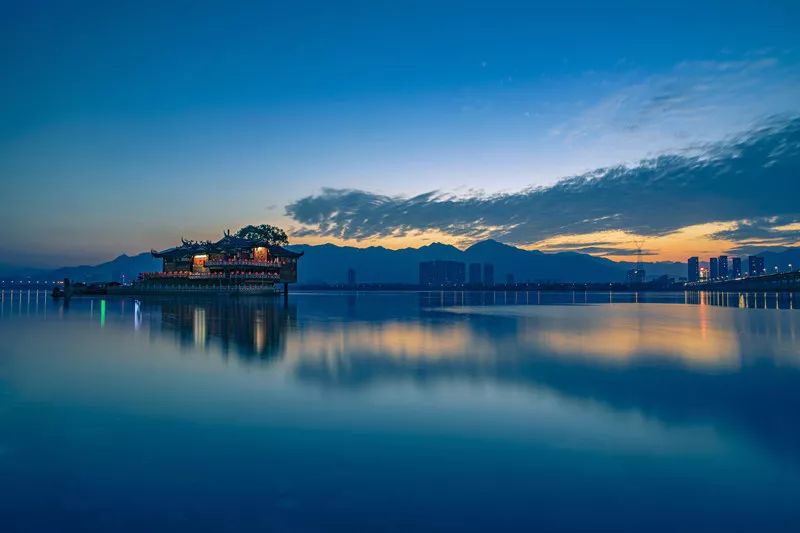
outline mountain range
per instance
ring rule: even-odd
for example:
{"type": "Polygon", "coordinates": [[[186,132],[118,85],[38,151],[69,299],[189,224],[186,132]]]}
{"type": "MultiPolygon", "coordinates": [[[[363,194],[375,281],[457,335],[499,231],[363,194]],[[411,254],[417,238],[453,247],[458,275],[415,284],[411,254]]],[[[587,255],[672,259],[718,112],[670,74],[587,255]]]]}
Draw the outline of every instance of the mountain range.
{"type": "MultiPolygon", "coordinates": [[[[504,283],[508,274],[512,274],[517,282],[532,281],[592,282],[623,281],[628,270],[636,265],[631,262],[622,262],[575,252],[547,253],[535,250],[524,250],[492,240],[477,243],[464,250],[445,244],[435,243],[421,247],[393,250],[381,247],[358,248],[328,244],[288,246],[292,250],[305,252],[298,269],[298,283],[303,284],[338,284],[346,282],[348,269],[355,269],[358,283],[418,283],[419,262],[435,260],[453,260],[468,263],[490,263],[494,264],[495,282],[504,283]]],[[[14,267],[0,264],[0,277],[7,279],[53,280],[67,278],[78,281],[134,280],[140,272],[161,270],[161,260],[153,258],[148,251],[134,256],[123,255],[102,264],[65,267],[52,270],[14,267]]],[[[766,268],[770,271],[776,266],[784,270],[788,264],[800,265],[800,248],[791,248],[781,252],[764,252],[766,268]]],[[[686,275],[686,265],[681,262],[644,262],[648,278],[663,275],[679,278],[686,275]]]]}
{"type": "MultiPolygon", "coordinates": [[[[510,273],[516,281],[621,281],[632,264],[615,262],[607,259],[574,252],[546,253],[534,250],[524,250],[492,240],[485,240],[477,243],[464,250],[445,244],[435,243],[418,248],[391,250],[382,247],[356,248],[331,245],[299,245],[292,248],[305,254],[301,262],[300,273],[302,283],[343,283],[347,278],[347,269],[354,268],[358,283],[380,283],[385,282],[418,283],[419,262],[435,260],[452,260],[467,263],[492,263],[494,267],[495,282],[502,283],[510,273]]],[[[680,269],[685,270],[682,265],[676,264],[680,269]]]]}

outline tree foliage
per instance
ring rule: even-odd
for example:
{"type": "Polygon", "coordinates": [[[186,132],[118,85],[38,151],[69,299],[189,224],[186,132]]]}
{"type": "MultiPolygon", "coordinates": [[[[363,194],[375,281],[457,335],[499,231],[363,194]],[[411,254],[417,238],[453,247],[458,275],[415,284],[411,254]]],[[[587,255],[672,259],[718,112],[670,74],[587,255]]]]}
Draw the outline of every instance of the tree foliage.
{"type": "Polygon", "coordinates": [[[288,238],[285,232],[281,229],[275,226],[264,224],[256,226],[250,225],[243,227],[236,232],[236,237],[252,240],[265,241],[272,245],[288,245],[288,238]]]}

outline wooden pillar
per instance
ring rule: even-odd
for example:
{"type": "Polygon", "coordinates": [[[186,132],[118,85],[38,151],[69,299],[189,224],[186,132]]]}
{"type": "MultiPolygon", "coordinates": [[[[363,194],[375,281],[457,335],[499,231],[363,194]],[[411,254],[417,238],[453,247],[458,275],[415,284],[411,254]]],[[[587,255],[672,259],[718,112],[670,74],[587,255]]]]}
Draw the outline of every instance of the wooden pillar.
{"type": "Polygon", "coordinates": [[[288,293],[289,295],[288,287],[288,283],[285,282],[283,285],[283,292],[284,300],[288,300],[288,293]]]}

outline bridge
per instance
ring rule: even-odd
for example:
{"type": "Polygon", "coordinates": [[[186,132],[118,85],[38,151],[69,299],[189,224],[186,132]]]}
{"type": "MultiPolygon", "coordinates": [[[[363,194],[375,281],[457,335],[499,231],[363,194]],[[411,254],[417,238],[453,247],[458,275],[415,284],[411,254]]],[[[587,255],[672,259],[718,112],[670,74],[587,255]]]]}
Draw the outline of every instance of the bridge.
{"type": "Polygon", "coordinates": [[[788,272],[753,276],[737,279],[715,280],[691,282],[685,284],[685,288],[689,290],[714,291],[726,290],[739,291],[756,291],[787,292],[800,291],[800,271],[788,272]]]}

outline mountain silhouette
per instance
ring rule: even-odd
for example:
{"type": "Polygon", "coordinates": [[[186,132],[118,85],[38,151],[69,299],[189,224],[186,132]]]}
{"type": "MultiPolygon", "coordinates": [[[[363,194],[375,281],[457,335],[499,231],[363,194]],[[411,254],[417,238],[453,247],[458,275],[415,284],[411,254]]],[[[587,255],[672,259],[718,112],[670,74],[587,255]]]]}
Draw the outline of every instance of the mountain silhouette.
{"type": "Polygon", "coordinates": [[[135,280],[140,272],[160,271],[162,267],[162,261],[152,257],[151,252],[143,252],[134,256],[123,254],[110,261],[95,265],[84,265],[58,268],[49,270],[45,269],[6,266],[0,273],[3,278],[14,279],[20,279],[27,278],[32,280],[53,281],[69,278],[74,281],[88,282],[103,281],[128,281],[135,280]]]}
{"type": "MultiPolygon", "coordinates": [[[[346,282],[348,269],[355,269],[358,283],[418,283],[419,262],[437,260],[452,260],[467,263],[490,263],[494,265],[495,282],[504,282],[508,273],[518,282],[601,282],[624,281],[627,270],[635,265],[629,261],[614,261],[605,258],[574,252],[547,253],[536,250],[525,250],[490,239],[478,242],[463,250],[449,244],[433,243],[417,248],[389,249],[378,246],[359,248],[329,244],[315,245],[291,245],[290,249],[304,252],[298,271],[298,283],[303,284],[341,284],[346,282]]],[[[67,277],[75,281],[118,281],[135,279],[140,272],[157,271],[161,270],[161,261],[152,257],[148,251],[133,256],[123,255],[102,264],[65,267],[51,270],[0,265],[0,275],[5,279],[58,280],[67,277]]],[[[776,265],[783,271],[791,264],[796,268],[800,265],[800,248],[789,248],[782,251],[767,251],[760,254],[764,256],[766,269],[771,272],[776,265]]],[[[644,264],[648,278],[665,274],[677,278],[686,276],[686,265],[682,262],[653,262],[644,264]]],[[[742,265],[746,269],[746,256],[742,265]]]]}
{"type": "MultiPolygon", "coordinates": [[[[467,263],[490,263],[494,265],[495,282],[505,281],[507,274],[512,274],[516,281],[584,281],[593,282],[622,281],[631,264],[574,252],[546,253],[536,250],[525,250],[493,240],[486,240],[474,244],[465,250],[461,250],[452,245],[434,243],[418,248],[408,248],[392,250],[381,247],[358,248],[332,245],[300,245],[290,246],[293,250],[305,252],[299,268],[299,282],[311,284],[324,283],[345,283],[348,269],[355,269],[358,283],[418,283],[419,262],[438,260],[452,260],[467,263]]],[[[653,274],[685,275],[685,266],[680,263],[661,263],[654,267],[653,274]]]]}

